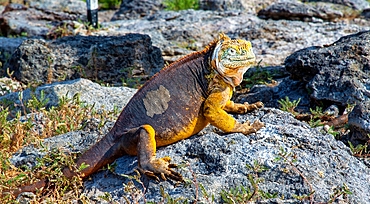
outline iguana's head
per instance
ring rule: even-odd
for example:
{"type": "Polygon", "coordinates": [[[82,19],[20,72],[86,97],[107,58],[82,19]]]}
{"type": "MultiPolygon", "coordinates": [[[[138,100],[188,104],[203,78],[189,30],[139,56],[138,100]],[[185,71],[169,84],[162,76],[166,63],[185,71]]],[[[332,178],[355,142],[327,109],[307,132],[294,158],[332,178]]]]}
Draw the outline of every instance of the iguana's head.
{"type": "Polygon", "coordinates": [[[212,66],[223,79],[228,83],[235,87],[240,84],[243,78],[244,73],[248,70],[249,67],[255,63],[255,56],[253,52],[251,42],[246,40],[238,39],[232,40],[224,34],[220,34],[219,40],[218,41],[213,52],[211,63],[212,66]]]}

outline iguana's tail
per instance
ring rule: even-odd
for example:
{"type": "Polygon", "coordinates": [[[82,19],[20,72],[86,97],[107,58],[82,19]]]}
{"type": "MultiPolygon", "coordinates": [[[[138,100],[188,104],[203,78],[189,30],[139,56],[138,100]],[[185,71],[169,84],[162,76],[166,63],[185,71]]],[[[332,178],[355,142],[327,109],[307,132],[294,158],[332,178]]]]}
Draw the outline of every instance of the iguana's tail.
{"type": "Polygon", "coordinates": [[[16,197],[20,194],[24,192],[35,192],[39,189],[43,188],[43,187],[47,186],[48,182],[48,180],[47,179],[43,179],[39,181],[31,184],[29,185],[23,186],[16,189],[12,189],[8,191],[5,191],[0,194],[0,197],[2,197],[8,194],[10,194],[16,197]]]}
{"type": "MultiPolygon", "coordinates": [[[[82,165],[86,165],[87,167],[83,169],[79,172],[81,178],[87,177],[94,173],[100,169],[104,166],[115,161],[119,157],[125,154],[121,147],[120,143],[116,141],[118,137],[110,132],[93,146],[79,157],[76,163],[77,169],[82,165]]],[[[63,173],[67,178],[71,178],[77,175],[77,172],[75,172],[66,167],[63,169],[63,173]]]]}
{"type": "MultiPolygon", "coordinates": [[[[76,172],[66,167],[63,169],[63,173],[67,178],[71,178],[79,174],[81,178],[85,178],[89,176],[97,171],[107,164],[112,162],[119,157],[125,154],[122,148],[122,144],[116,141],[122,138],[116,136],[111,132],[110,132],[106,135],[98,142],[88,150],[79,157],[76,163],[77,169],[83,164],[87,166],[87,167],[79,172],[76,172]]],[[[47,187],[48,181],[46,178],[37,182],[24,186],[4,192],[0,196],[4,196],[6,194],[11,194],[16,197],[20,194],[24,192],[35,192],[39,189],[47,187]]]]}

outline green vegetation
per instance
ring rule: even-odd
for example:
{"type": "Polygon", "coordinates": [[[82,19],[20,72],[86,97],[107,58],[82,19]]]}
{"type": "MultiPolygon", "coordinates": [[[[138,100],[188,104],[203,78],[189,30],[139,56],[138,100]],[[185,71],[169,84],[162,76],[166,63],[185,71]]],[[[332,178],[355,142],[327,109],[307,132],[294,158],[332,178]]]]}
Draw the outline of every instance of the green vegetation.
{"type": "Polygon", "coordinates": [[[248,180],[250,183],[251,187],[245,186],[239,186],[232,188],[230,188],[227,192],[226,190],[222,190],[220,194],[223,201],[225,203],[231,204],[236,203],[247,203],[258,200],[263,199],[277,198],[277,192],[272,194],[262,190],[259,188],[259,184],[263,182],[265,180],[262,178],[258,178],[258,174],[268,170],[268,168],[260,164],[255,160],[252,166],[247,164],[246,167],[253,172],[252,174],[248,174],[247,176],[248,180]]]}
{"type": "Polygon", "coordinates": [[[100,9],[115,9],[119,8],[120,4],[121,4],[122,0],[99,0],[99,3],[100,9]]]}
{"type": "Polygon", "coordinates": [[[358,144],[355,148],[354,146],[349,140],[348,143],[351,151],[354,156],[363,157],[369,157],[370,155],[370,149],[369,151],[368,147],[370,144],[370,134],[368,134],[369,140],[364,144],[358,144]]]}
{"type": "Polygon", "coordinates": [[[197,10],[199,7],[199,0],[164,0],[163,2],[164,6],[165,4],[166,10],[171,10],[175,11],[191,9],[197,10]]]}
{"type": "Polygon", "coordinates": [[[275,82],[277,81],[273,80],[274,75],[278,74],[277,70],[273,72],[262,69],[261,64],[262,60],[260,60],[252,73],[253,74],[248,74],[248,73],[244,75],[243,80],[241,84],[241,88],[249,90],[250,89],[255,85],[262,84],[269,86],[273,86],[277,83],[275,82]]]}
{"type": "Polygon", "coordinates": [[[297,107],[300,102],[301,98],[297,99],[299,100],[290,101],[289,97],[287,96],[286,95],[285,99],[282,99],[278,100],[278,102],[281,106],[281,110],[289,112],[293,114],[294,115],[298,114],[297,113],[294,109],[297,107]]]}

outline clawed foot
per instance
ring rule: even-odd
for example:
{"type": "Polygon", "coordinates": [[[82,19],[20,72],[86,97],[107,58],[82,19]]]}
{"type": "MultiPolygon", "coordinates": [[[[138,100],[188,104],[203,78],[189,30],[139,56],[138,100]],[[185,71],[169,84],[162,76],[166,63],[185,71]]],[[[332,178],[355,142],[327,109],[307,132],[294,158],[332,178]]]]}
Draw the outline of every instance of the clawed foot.
{"type": "Polygon", "coordinates": [[[245,101],[244,105],[246,108],[246,112],[250,112],[259,108],[263,107],[265,105],[260,101],[257,102],[252,104],[250,104],[246,102],[245,101]]]}
{"type": "Polygon", "coordinates": [[[250,126],[251,128],[251,133],[255,133],[260,129],[265,126],[264,123],[258,120],[257,120],[250,126]]]}
{"type": "Polygon", "coordinates": [[[258,120],[257,120],[252,124],[250,124],[249,120],[242,124],[240,123],[237,125],[233,131],[234,132],[239,132],[245,134],[243,135],[247,135],[251,133],[255,133],[260,129],[263,127],[264,127],[264,123],[258,120]]]}
{"type": "Polygon", "coordinates": [[[155,158],[146,164],[141,164],[141,167],[139,167],[139,170],[146,175],[151,178],[157,181],[161,181],[158,177],[159,175],[162,180],[167,180],[166,176],[167,177],[173,180],[179,181],[183,181],[183,178],[181,174],[171,169],[171,168],[175,168],[178,166],[175,164],[170,163],[170,157],[164,157],[162,158],[155,158]]]}

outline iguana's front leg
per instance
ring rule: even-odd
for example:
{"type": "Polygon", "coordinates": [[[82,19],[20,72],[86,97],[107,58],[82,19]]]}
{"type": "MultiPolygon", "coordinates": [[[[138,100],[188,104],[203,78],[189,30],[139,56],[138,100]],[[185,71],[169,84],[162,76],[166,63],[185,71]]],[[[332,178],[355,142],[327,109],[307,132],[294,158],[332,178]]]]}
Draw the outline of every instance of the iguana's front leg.
{"type": "Polygon", "coordinates": [[[223,108],[226,112],[230,113],[245,114],[245,113],[250,112],[259,108],[263,107],[263,103],[259,101],[259,102],[254,103],[250,104],[246,102],[244,104],[236,103],[232,102],[234,101],[229,100],[226,104],[224,108],[223,108]]]}
{"type": "Polygon", "coordinates": [[[245,135],[256,132],[265,125],[257,119],[251,126],[248,120],[244,123],[240,123],[237,121],[230,115],[225,111],[240,113],[244,113],[251,109],[255,109],[264,104],[259,103],[250,105],[239,104],[229,101],[232,93],[231,87],[227,86],[223,87],[221,86],[213,89],[204,104],[204,115],[209,122],[214,126],[218,128],[227,133],[239,132],[245,134],[245,135]]]}

